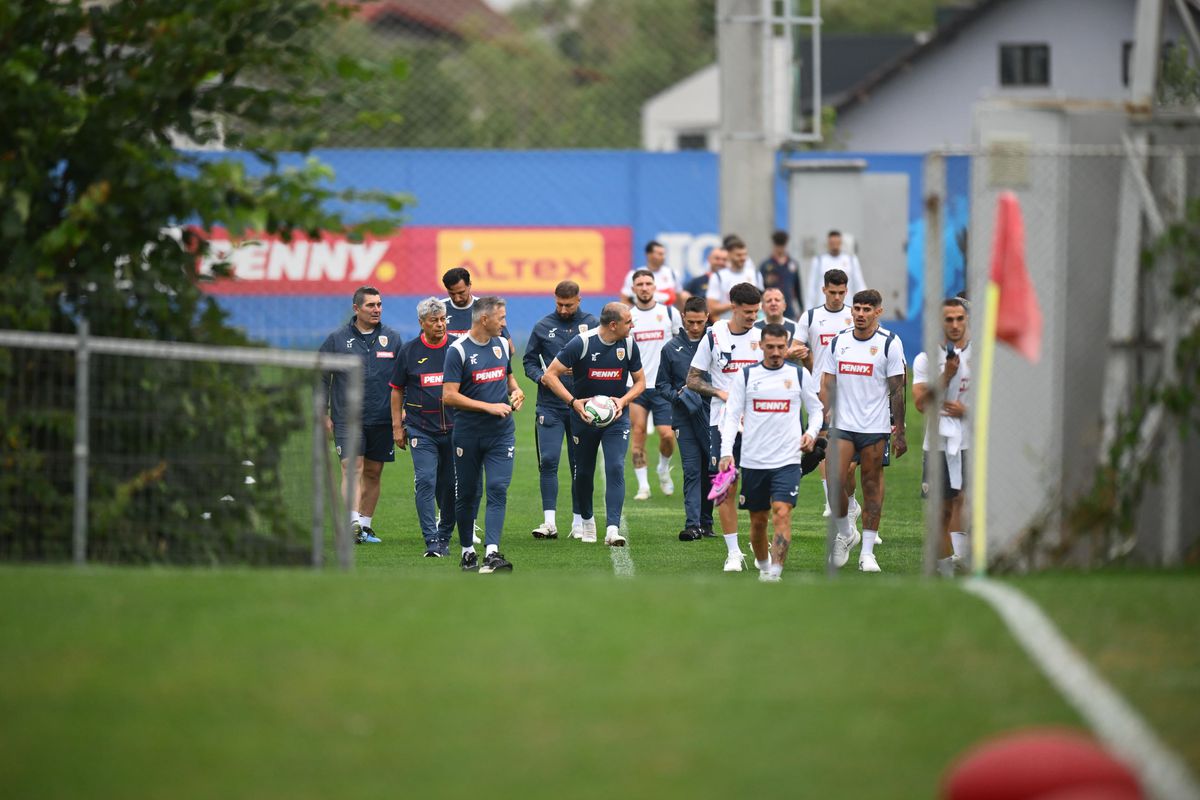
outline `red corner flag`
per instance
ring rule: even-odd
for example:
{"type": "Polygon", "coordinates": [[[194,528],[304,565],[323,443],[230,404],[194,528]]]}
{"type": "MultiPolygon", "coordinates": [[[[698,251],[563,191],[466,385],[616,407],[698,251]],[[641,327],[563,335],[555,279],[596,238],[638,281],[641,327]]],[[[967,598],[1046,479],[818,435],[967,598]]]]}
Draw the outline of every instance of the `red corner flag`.
{"type": "Polygon", "coordinates": [[[990,280],[999,296],[996,319],[996,338],[1010,345],[1028,360],[1035,362],[1039,361],[1042,329],[1042,317],[1034,290],[1025,265],[1025,240],[1022,216],[1018,200],[1012,192],[1005,191],[999,197],[990,280]]]}

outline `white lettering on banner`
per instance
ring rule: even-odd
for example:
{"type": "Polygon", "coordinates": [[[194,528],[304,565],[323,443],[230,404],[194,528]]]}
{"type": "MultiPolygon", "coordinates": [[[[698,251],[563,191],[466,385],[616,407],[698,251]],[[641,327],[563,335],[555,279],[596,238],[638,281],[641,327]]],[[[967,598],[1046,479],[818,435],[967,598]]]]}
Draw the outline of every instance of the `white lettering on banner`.
{"type": "Polygon", "coordinates": [[[389,243],[385,241],[378,241],[374,242],[350,244],[350,257],[354,266],[352,270],[351,279],[356,282],[361,282],[372,276],[377,266],[388,249],[389,243]]]}
{"type": "Polygon", "coordinates": [[[758,360],[731,360],[727,366],[722,369],[722,372],[727,374],[739,372],[747,366],[756,365],[760,363],[758,360]]]}
{"type": "Polygon", "coordinates": [[[270,281],[277,281],[283,278],[290,280],[303,280],[306,273],[306,263],[308,258],[309,246],[308,241],[296,241],[291,246],[281,243],[277,243],[271,249],[267,265],[267,272],[266,279],[270,281]]]}
{"type": "Polygon", "coordinates": [[[588,377],[592,379],[607,380],[619,380],[622,376],[623,369],[616,369],[589,368],[588,373],[588,377]]]}
{"type": "Polygon", "coordinates": [[[873,376],[873,364],[856,362],[845,362],[839,362],[839,373],[848,375],[873,376]]]}
{"type": "Polygon", "coordinates": [[[440,386],[443,382],[443,373],[426,373],[420,375],[420,382],[422,386],[440,386]]]}
{"type": "Polygon", "coordinates": [[[327,280],[340,281],[345,280],[348,263],[347,242],[338,242],[332,243],[320,241],[311,245],[307,280],[327,280]]]}
{"type": "Polygon", "coordinates": [[[820,345],[823,347],[827,345],[835,338],[837,334],[831,333],[826,334],[820,334],[819,341],[820,339],[820,345]]]}
{"type": "Polygon", "coordinates": [[[790,412],[790,399],[754,399],[752,404],[753,410],[757,412],[776,413],[785,413],[790,412]]]}
{"type": "Polygon", "coordinates": [[[495,367],[472,371],[472,380],[477,383],[493,382],[505,379],[506,371],[504,367],[495,367]]]}
{"type": "Polygon", "coordinates": [[[708,271],[707,257],[708,251],[721,245],[721,237],[714,233],[697,234],[678,232],[659,232],[654,238],[663,244],[666,254],[666,264],[677,272],[681,272],[685,280],[690,277],[701,275],[708,271]]]}
{"type": "Polygon", "coordinates": [[[349,280],[360,283],[370,278],[388,251],[389,241],[351,243],[344,241],[252,241],[235,246],[230,240],[214,239],[210,242],[210,250],[200,266],[201,274],[212,274],[212,264],[227,261],[232,265],[235,277],[242,280],[277,282],[282,281],[340,281],[349,280]]]}
{"type": "Polygon", "coordinates": [[[665,333],[661,328],[659,329],[643,331],[639,332],[635,331],[634,336],[635,341],[661,340],[665,338],[665,333]]]}

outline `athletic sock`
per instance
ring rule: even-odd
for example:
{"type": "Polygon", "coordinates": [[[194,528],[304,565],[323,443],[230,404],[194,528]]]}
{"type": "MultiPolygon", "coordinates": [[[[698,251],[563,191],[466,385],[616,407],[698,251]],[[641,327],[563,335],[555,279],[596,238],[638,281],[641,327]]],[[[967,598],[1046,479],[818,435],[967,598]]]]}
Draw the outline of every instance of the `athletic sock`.
{"type": "Polygon", "coordinates": [[[969,540],[965,532],[950,532],[953,554],[961,559],[966,559],[968,551],[969,540]]]}
{"type": "Polygon", "coordinates": [[[877,531],[873,530],[864,530],[862,535],[861,556],[873,555],[873,548],[876,542],[877,531]]]}
{"type": "Polygon", "coordinates": [[[768,558],[764,560],[760,560],[755,556],[755,567],[761,571],[766,571],[770,568],[771,564],[770,560],[770,556],[768,554],[768,558]]]}
{"type": "Polygon", "coordinates": [[[475,553],[475,549],[473,545],[472,546],[464,547],[462,549],[462,554],[465,555],[469,553],[475,553]]]}
{"type": "Polygon", "coordinates": [[[730,554],[740,553],[740,548],[738,542],[738,532],[726,533],[723,537],[727,546],[727,549],[730,554]]]}
{"type": "Polygon", "coordinates": [[[861,509],[855,497],[851,495],[848,501],[848,512],[853,513],[860,512],[861,509]]]}
{"type": "Polygon", "coordinates": [[[615,525],[608,525],[606,529],[606,538],[614,536],[620,535],[619,526],[615,525]]]}
{"type": "Polygon", "coordinates": [[[359,514],[359,519],[361,526],[365,528],[370,528],[372,523],[372,516],[363,515],[359,514]]]}
{"type": "Polygon", "coordinates": [[[485,556],[489,556],[493,554],[498,552],[498,545],[494,544],[487,544],[485,550],[485,556]]]}
{"type": "Polygon", "coordinates": [[[360,514],[356,511],[350,511],[350,522],[352,526],[355,523],[360,523],[360,514]]]}
{"type": "Polygon", "coordinates": [[[639,489],[644,489],[649,488],[648,475],[648,467],[642,467],[640,468],[635,468],[635,474],[638,484],[639,489]]]}
{"type": "Polygon", "coordinates": [[[555,519],[556,509],[550,509],[548,510],[544,510],[544,524],[552,527],[555,526],[555,519]]]}
{"type": "Polygon", "coordinates": [[[671,466],[669,457],[661,457],[658,463],[657,472],[660,476],[669,475],[671,466]]]}
{"type": "Polygon", "coordinates": [[[576,513],[572,515],[572,528],[581,528],[583,525],[583,519],[581,514],[576,513]]]}
{"type": "Polygon", "coordinates": [[[772,575],[777,576],[781,576],[783,569],[783,564],[773,563],[769,567],[769,571],[772,575]]]}
{"type": "Polygon", "coordinates": [[[821,479],[822,487],[822,492],[825,499],[826,505],[830,505],[828,498],[828,479],[821,479]]]}
{"type": "Polygon", "coordinates": [[[844,539],[849,540],[853,538],[853,534],[848,515],[843,517],[836,517],[835,520],[836,528],[839,536],[844,539]]]}

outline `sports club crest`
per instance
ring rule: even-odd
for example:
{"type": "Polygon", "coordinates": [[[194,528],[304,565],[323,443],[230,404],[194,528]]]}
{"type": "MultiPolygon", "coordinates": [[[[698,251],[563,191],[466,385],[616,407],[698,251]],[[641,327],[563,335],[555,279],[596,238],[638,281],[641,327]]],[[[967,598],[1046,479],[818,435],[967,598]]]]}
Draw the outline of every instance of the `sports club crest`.
{"type": "Polygon", "coordinates": [[[410,442],[411,446],[415,448],[419,446],[419,441],[417,438],[413,438],[410,442]]]}
{"type": "Polygon", "coordinates": [[[544,425],[545,423],[544,419],[545,421],[544,415],[538,415],[537,417],[537,421],[538,425],[544,425]]]}
{"type": "Polygon", "coordinates": [[[459,447],[457,448],[456,449],[456,454],[458,457],[462,457],[464,452],[463,448],[459,447]]]}
{"type": "Polygon", "coordinates": [[[759,342],[753,341],[751,341],[749,346],[752,351],[759,349],[759,342]]]}
{"type": "Polygon", "coordinates": [[[853,324],[853,318],[848,316],[844,318],[844,323],[847,327],[853,324]]]}
{"type": "Polygon", "coordinates": [[[616,351],[616,355],[618,360],[625,360],[626,350],[622,347],[618,347],[616,351]]]}
{"type": "Polygon", "coordinates": [[[789,390],[793,387],[793,381],[790,379],[785,379],[783,383],[785,388],[789,390]]]}
{"type": "Polygon", "coordinates": [[[496,358],[502,358],[502,348],[498,345],[493,345],[492,350],[496,358]]]}
{"type": "Polygon", "coordinates": [[[589,328],[588,323],[580,323],[578,327],[579,334],[584,334],[589,328]]]}
{"type": "Polygon", "coordinates": [[[388,345],[389,339],[387,335],[382,335],[378,337],[378,341],[380,346],[386,348],[388,345]]]}
{"type": "Polygon", "coordinates": [[[659,314],[656,314],[656,321],[660,322],[663,320],[663,316],[661,313],[657,313],[659,314]]]}
{"type": "Polygon", "coordinates": [[[870,355],[875,356],[878,352],[878,347],[874,345],[872,345],[869,349],[870,355]]]}

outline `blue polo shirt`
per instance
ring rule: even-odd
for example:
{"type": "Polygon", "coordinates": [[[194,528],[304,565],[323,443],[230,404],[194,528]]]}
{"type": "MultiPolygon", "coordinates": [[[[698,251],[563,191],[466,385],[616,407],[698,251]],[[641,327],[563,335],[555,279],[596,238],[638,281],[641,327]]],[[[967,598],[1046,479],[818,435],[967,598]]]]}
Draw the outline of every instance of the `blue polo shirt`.
{"type": "Polygon", "coordinates": [[[390,383],[391,387],[404,391],[405,424],[419,430],[429,433],[446,433],[453,427],[452,410],[444,408],[442,400],[442,387],[445,361],[449,346],[450,338],[447,334],[437,346],[429,345],[423,333],[417,338],[409,341],[403,346],[398,354],[390,383]]]}
{"type": "MultiPolygon", "coordinates": [[[[507,338],[493,337],[484,345],[477,344],[468,334],[457,339],[450,345],[446,356],[443,377],[443,383],[458,383],[460,393],[473,400],[488,403],[508,403],[508,376],[511,372],[511,358],[507,338]]],[[[502,418],[484,412],[455,408],[454,423],[456,438],[465,435],[495,435],[514,431],[513,415],[502,418]]]]}
{"type": "MultiPolygon", "coordinates": [[[[390,392],[389,382],[402,341],[398,332],[381,323],[373,331],[366,333],[359,331],[352,316],[348,324],[330,334],[319,348],[320,352],[354,355],[362,361],[364,370],[364,392],[362,410],[362,425],[391,425],[390,392]]],[[[342,424],[349,412],[346,397],[348,382],[344,373],[328,373],[323,376],[328,390],[330,415],[336,424],[342,424]]]]}
{"type": "MultiPolygon", "coordinates": [[[[545,370],[570,340],[577,335],[599,327],[598,319],[580,309],[568,320],[563,320],[556,312],[547,315],[535,325],[523,356],[523,365],[526,376],[538,384],[537,407],[547,410],[566,410],[566,404],[540,382],[545,370]]],[[[573,380],[571,375],[565,374],[560,378],[568,391],[573,391],[573,380]]]]}
{"type": "MultiPolygon", "coordinates": [[[[468,333],[472,326],[472,316],[474,304],[476,298],[472,297],[472,302],[466,307],[457,307],[449,297],[445,297],[440,301],[446,306],[447,322],[447,333],[452,340],[460,337],[468,333]]],[[[511,335],[506,325],[502,328],[501,335],[505,338],[511,340],[511,335]]]]}
{"type": "Polygon", "coordinates": [[[555,358],[572,372],[575,397],[585,398],[601,395],[619,397],[625,395],[630,374],[643,368],[638,347],[631,336],[607,344],[600,338],[599,329],[593,329],[571,339],[555,358]]]}

